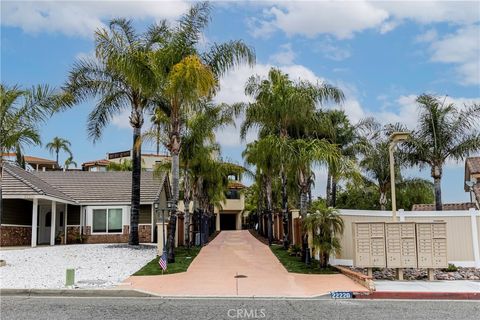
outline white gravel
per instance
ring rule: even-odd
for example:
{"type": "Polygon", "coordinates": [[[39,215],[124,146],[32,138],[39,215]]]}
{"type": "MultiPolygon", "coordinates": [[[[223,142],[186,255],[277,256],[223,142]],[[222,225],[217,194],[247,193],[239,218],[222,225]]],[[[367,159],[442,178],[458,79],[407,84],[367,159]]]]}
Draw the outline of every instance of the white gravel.
{"type": "Polygon", "coordinates": [[[6,266],[0,267],[0,288],[65,288],[66,268],[75,268],[75,286],[80,288],[105,287],[116,286],[138,270],[155,257],[156,253],[156,246],[142,245],[137,248],[131,247],[125,244],[83,244],[81,245],[73,245],[4,250],[0,250],[0,259],[6,260],[6,266]]]}

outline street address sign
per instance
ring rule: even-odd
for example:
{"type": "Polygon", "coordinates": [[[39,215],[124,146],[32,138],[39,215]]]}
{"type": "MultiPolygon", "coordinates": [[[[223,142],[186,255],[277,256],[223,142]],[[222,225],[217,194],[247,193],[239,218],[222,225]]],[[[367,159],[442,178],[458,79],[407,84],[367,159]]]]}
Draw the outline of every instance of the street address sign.
{"type": "Polygon", "coordinates": [[[353,293],[349,291],[333,291],[331,292],[330,292],[332,300],[333,299],[352,299],[353,297],[353,293]]]}

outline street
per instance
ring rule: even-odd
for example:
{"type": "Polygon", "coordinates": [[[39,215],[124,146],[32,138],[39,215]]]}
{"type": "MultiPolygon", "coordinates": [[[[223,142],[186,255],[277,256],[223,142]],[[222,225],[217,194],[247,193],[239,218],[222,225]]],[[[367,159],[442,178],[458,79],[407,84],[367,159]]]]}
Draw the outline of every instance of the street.
{"type": "Polygon", "coordinates": [[[480,312],[480,303],[476,301],[429,301],[361,300],[333,300],[329,298],[315,299],[239,299],[228,298],[222,299],[216,298],[178,299],[162,298],[89,298],[67,297],[15,297],[7,296],[1,298],[1,312],[0,316],[1,320],[18,319],[70,319],[199,319],[313,319],[428,319],[477,319],[480,312]]]}

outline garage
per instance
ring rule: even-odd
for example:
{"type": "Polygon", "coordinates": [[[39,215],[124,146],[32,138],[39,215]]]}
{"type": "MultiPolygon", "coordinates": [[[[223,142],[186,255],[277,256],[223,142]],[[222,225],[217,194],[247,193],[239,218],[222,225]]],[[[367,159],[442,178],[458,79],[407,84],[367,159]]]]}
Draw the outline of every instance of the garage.
{"type": "Polygon", "coordinates": [[[220,230],[236,230],[236,214],[230,214],[222,213],[224,214],[220,214],[220,230]]]}

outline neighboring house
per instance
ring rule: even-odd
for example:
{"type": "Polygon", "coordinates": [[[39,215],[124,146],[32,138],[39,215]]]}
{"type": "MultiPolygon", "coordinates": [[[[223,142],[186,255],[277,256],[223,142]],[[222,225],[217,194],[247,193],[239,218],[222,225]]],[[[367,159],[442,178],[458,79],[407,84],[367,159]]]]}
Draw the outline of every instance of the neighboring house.
{"type": "Polygon", "coordinates": [[[103,172],[107,171],[107,167],[110,162],[109,161],[104,159],[99,159],[101,160],[95,160],[83,163],[82,164],[82,171],[102,172],[103,172]]]}
{"type": "Polygon", "coordinates": [[[470,193],[471,199],[472,202],[476,202],[477,208],[480,209],[480,157],[471,157],[467,159],[465,165],[465,191],[470,193]],[[467,180],[474,184],[471,186],[467,185],[467,180]]]}
{"type": "MultiPolygon", "coordinates": [[[[147,171],[152,171],[156,164],[160,163],[171,162],[171,157],[166,155],[148,154],[142,154],[142,167],[147,171]]],[[[108,153],[107,156],[108,161],[119,163],[123,161],[132,159],[131,154],[131,149],[126,151],[116,152],[112,153],[108,153]]]]}
{"type": "MultiPolygon", "coordinates": [[[[44,172],[28,172],[17,166],[4,163],[2,185],[2,210],[0,220],[0,246],[29,245],[34,247],[38,244],[55,244],[55,239],[61,234],[67,234],[66,243],[77,243],[81,238],[83,243],[120,243],[128,241],[130,221],[131,186],[131,172],[48,171],[44,172]]],[[[140,242],[153,242],[157,219],[154,210],[154,203],[158,201],[160,207],[166,207],[166,202],[170,197],[170,188],[167,174],[157,178],[152,172],[142,172],[139,226],[140,242]]]]}
{"type": "MultiPolygon", "coordinates": [[[[475,208],[475,203],[446,203],[442,205],[442,210],[447,211],[463,211],[468,210],[472,208],[475,208]]],[[[414,204],[412,207],[412,211],[436,211],[435,204],[414,204]]]]}
{"type": "MultiPolygon", "coordinates": [[[[60,168],[55,160],[46,159],[32,156],[25,155],[24,157],[25,163],[27,170],[34,171],[44,171],[59,170],[60,168]]],[[[16,162],[17,158],[15,153],[3,153],[2,156],[4,160],[11,162],[16,162]]]]}

